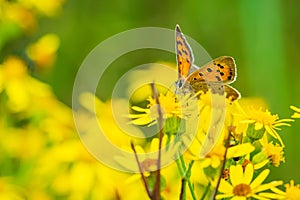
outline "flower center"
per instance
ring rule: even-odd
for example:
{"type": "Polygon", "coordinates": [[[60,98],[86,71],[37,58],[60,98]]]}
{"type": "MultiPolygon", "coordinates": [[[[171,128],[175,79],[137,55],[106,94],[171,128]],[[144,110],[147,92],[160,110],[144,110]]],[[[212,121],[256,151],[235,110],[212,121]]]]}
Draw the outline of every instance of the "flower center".
{"type": "Polygon", "coordinates": [[[243,184],[239,184],[234,187],[233,192],[235,196],[243,196],[247,197],[246,196],[251,193],[251,189],[249,185],[247,184],[245,184],[241,183],[243,184]]]}

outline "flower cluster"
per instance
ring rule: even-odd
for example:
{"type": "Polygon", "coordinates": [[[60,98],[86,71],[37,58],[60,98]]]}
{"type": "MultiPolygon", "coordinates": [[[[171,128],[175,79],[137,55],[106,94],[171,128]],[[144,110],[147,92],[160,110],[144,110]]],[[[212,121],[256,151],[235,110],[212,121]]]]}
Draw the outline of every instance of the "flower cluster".
{"type": "Polygon", "coordinates": [[[24,40],[24,44],[28,41],[37,41],[32,43],[26,44],[26,46],[22,45],[23,48],[19,49],[5,48],[13,41],[25,37],[29,38],[33,36],[38,27],[38,21],[39,17],[53,17],[60,12],[63,2],[62,0],[49,0],[41,1],[35,0],[13,1],[0,0],[0,33],[1,37],[0,48],[3,55],[2,59],[11,56],[11,52],[18,52],[18,57],[26,57],[25,61],[28,67],[35,67],[36,70],[44,70],[50,68],[56,60],[56,52],[59,46],[59,39],[57,35],[53,34],[46,34],[37,39],[35,38],[24,40]]]}
{"type": "MultiPolygon", "coordinates": [[[[175,162],[161,169],[157,169],[158,158],[153,155],[129,162],[121,157],[115,157],[116,161],[125,168],[137,169],[139,165],[145,179],[141,180],[140,175],[119,172],[101,164],[92,157],[83,146],[76,132],[71,109],[59,101],[53,93],[51,87],[30,75],[30,70],[33,66],[37,70],[49,69],[54,63],[60,42],[56,34],[46,34],[38,38],[30,38],[37,29],[39,17],[52,17],[59,13],[63,3],[63,0],[33,0],[11,1],[0,0],[0,47],[1,51],[0,76],[0,198],[5,200],[16,199],[143,199],[158,197],[166,199],[204,199],[211,197],[218,199],[287,199],[294,200],[300,198],[300,185],[291,180],[285,184],[280,180],[266,181],[273,167],[278,167],[285,161],[284,152],[285,145],[281,137],[283,126],[290,126],[293,121],[300,117],[300,109],[294,106],[290,106],[294,113],[291,118],[280,119],[278,115],[271,113],[263,104],[261,100],[242,99],[234,102],[216,103],[217,107],[212,106],[212,95],[204,93],[179,97],[171,92],[160,93],[158,97],[150,97],[145,100],[147,106],[141,107],[133,104],[130,115],[130,124],[144,127],[160,125],[159,120],[164,120],[161,138],[158,134],[150,138],[137,140],[126,134],[115,124],[110,102],[103,102],[96,98],[95,105],[97,116],[110,141],[127,151],[139,153],[154,152],[173,142],[181,155],[175,158],[175,162]],[[17,50],[5,47],[17,39],[25,39],[17,50]],[[203,150],[203,144],[207,144],[210,148],[203,150]],[[150,191],[148,195],[144,186],[150,191]],[[224,114],[224,118],[217,117],[224,114]]],[[[94,110],[94,95],[82,94],[81,102],[86,109],[94,110]]],[[[87,125],[83,128],[89,129],[89,116],[82,114],[80,119],[87,125]]]]}
{"type": "MultiPolygon", "coordinates": [[[[39,200],[62,199],[116,199],[126,193],[125,189],[142,187],[136,184],[119,183],[115,184],[120,179],[128,179],[128,174],[118,172],[102,165],[91,156],[83,146],[78,137],[73,120],[72,112],[70,108],[59,101],[55,96],[50,85],[46,84],[31,76],[31,72],[47,69],[54,64],[59,44],[59,37],[53,34],[46,34],[37,39],[33,38],[36,32],[39,17],[52,17],[59,13],[63,2],[59,0],[32,0],[12,1],[0,0],[0,33],[1,37],[0,46],[1,51],[0,74],[0,182],[0,200],[25,199],[39,200]],[[12,45],[16,40],[21,41],[18,46],[12,45]],[[27,41],[37,41],[32,43],[27,41]]],[[[143,199],[143,194],[127,194],[127,199],[143,199]]]]}
{"type": "MultiPolygon", "coordinates": [[[[193,187],[189,187],[191,196],[187,197],[193,199],[204,198],[210,195],[217,199],[246,199],[250,198],[261,199],[299,199],[299,189],[300,185],[294,186],[294,182],[292,179],[290,183],[285,185],[285,191],[282,189],[283,181],[279,180],[265,183],[265,181],[270,172],[270,166],[278,167],[283,162],[285,162],[284,151],[284,143],[280,135],[281,127],[286,126],[290,126],[294,120],[289,118],[281,120],[277,114],[272,114],[269,110],[265,108],[262,100],[248,100],[244,98],[238,101],[232,102],[228,99],[224,108],[227,112],[219,135],[209,131],[213,119],[211,119],[213,107],[210,100],[214,96],[209,93],[199,95],[198,100],[199,123],[195,139],[182,156],[183,162],[178,164],[178,170],[181,174],[181,178],[186,178],[192,183],[193,187]],[[205,138],[212,138],[215,142],[211,143],[212,149],[203,157],[201,154],[205,138]],[[182,172],[182,167],[189,163],[193,164],[188,177],[186,177],[187,170],[182,172]],[[291,195],[291,190],[293,190],[293,195],[291,195]]],[[[186,121],[185,112],[180,110],[183,103],[178,101],[175,94],[171,95],[169,91],[167,94],[161,93],[158,98],[166,120],[171,117],[186,121]]],[[[153,100],[149,100],[148,108],[132,107],[133,111],[141,113],[130,115],[135,119],[131,122],[137,125],[153,125],[152,121],[158,120],[157,115],[150,114],[157,111],[157,107],[154,108],[153,100]]],[[[292,106],[290,106],[295,112],[291,118],[299,118],[300,109],[292,106]]],[[[175,131],[172,135],[179,135],[175,131]]]]}

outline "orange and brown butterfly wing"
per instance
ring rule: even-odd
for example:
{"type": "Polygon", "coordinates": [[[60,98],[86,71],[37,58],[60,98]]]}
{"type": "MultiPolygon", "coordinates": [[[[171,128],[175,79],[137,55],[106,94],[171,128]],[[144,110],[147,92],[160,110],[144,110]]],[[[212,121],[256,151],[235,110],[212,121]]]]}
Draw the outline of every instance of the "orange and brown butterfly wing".
{"type": "Polygon", "coordinates": [[[175,35],[176,41],[176,54],[177,58],[178,74],[178,79],[184,79],[189,75],[189,71],[194,61],[192,50],[181,31],[179,25],[176,25],[175,35]]]}
{"type": "Polygon", "coordinates": [[[228,98],[232,100],[230,101],[234,101],[240,98],[241,96],[241,94],[234,88],[228,85],[225,85],[226,98],[228,98]]]}
{"type": "Polygon", "coordinates": [[[222,56],[211,61],[199,69],[193,72],[188,76],[187,80],[191,85],[196,82],[218,83],[222,83],[227,84],[231,83],[235,81],[236,75],[236,68],[235,63],[233,58],[228,56],[222,56]]]}
{"type": "Polygon", "coordinates": [[[224,56],[217,58],[210,62],[205,65],[199,69],[191,73],[188,77],[185,83],[189,83],[193,88],[196,93],[201,90],[206,93],[210,88],[212,93],[216,93],[222,95],[226,92],[226,97],[231,97],[232,101],[238,99],[240,96],[239,92],[233,88],[227,85],[228,84],[233,82],[236,78],[236,68],[235,63],[233,58],[228,56],[224,56]]]}

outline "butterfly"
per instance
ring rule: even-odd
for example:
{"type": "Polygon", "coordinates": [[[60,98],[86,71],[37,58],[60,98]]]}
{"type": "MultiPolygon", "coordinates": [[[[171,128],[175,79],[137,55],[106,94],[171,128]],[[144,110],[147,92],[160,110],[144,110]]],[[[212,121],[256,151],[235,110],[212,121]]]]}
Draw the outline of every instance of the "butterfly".
{"type": "Polygon", "coordinates": [[[179,25],[176,25],[175,31],[176,51],[177,62],[178,70],[178,79],[176,83],[177,91],[181,91],[185,93],[192,89],[196,93],[200,91],[206,92],[210,90],[212,94],[217,94],[222,95],[226,94],[226,98],[230,99],[232,101],[239,99],[241,95],[237,90],[227,84],[234,82],[237,76],[235,60],[229,56],[222,56],[215,59],[209,62],[200,68],[194,64],[194,58],[192,50],[186,39],[180,29],[179,25]]]}

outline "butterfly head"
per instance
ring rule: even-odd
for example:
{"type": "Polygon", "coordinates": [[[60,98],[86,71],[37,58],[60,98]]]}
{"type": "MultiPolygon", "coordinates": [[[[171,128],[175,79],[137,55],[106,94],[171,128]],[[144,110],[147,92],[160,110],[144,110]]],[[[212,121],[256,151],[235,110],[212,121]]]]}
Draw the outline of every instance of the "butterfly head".
{"type": "Polygon", "coordinates": [[[182,78],[180,79],[178,79],[175,83],[175,94],[180,95],[191,94],[193,93],[193,89],[191,85],[186,82],[186,79],[182,78]]]}

